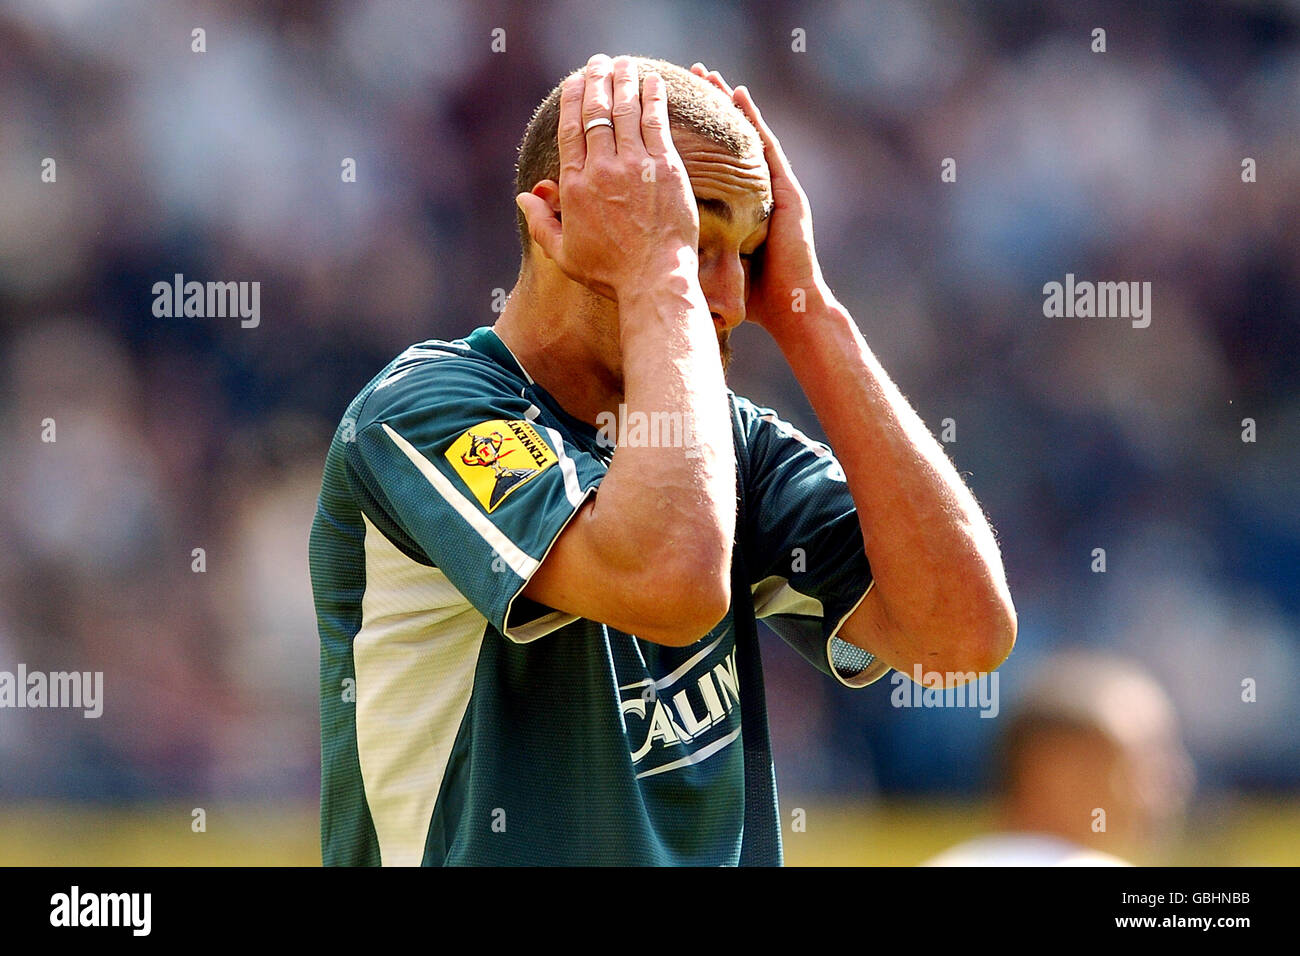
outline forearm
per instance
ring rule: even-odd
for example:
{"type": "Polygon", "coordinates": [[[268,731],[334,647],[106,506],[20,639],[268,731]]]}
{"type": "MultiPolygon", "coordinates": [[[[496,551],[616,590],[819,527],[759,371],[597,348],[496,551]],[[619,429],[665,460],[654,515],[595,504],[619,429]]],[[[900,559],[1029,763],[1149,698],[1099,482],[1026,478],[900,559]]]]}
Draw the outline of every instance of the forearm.
{"type": "Polygon", "coordinates": [[[642,420],[670,425],[646,442],[631,442],[618,446],[598,497],[597,508],[613,510],[622,531],[609,560],[639,566],[688,561],[726,585],[735,526],[735,460],[729,412],[716,334],[691,261],[685,262],[664,281],[648,283],[635,294],[619,298],[625,414],[643,416],[642,420]],[[680,438],[680,447],[664,447],[663,438],[680,438]]]}
{"type": "Polygon", "coordinates": [[[773,333],[819,418],[843,468],[858,513],[879,599],[890,624],[883,637],[892,644],[877,655],[892,661],[922,662],[953,658],[952,649],[960,644],[959,659],[980,661],[982,669],[991,669],[1009,653],[1015,636],[1015,616],[995,538],[976,501],[937,442],[879,364],[847,311],[828,295],[809,303],[809,310],[773,333]]]}

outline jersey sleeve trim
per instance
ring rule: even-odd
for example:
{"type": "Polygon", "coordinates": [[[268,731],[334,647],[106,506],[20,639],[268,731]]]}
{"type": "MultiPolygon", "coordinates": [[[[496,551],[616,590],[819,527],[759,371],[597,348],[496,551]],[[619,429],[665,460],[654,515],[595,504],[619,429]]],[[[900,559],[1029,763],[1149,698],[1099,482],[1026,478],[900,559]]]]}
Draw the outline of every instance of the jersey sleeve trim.
{"type": "Polygon", "coordinates": [[[827,660],[831,673],[842,685],[854,689],[865,687],[879,680],[889,671],[890,667],[869,652],[863,652],[870,656],[871,660],[867,662],[865,667],[849,677],[845,677],[836,663],[833,648],[834,642],[838,640],[846,644],[837,635],[846,621],[859,607],[873,588],[875,582],[873,578],[859,598],[836,623],[827,638],[825,647],[827,660]]]}
{"type": "Polygon", "coordinates": [[[592,486],[578,498],[573,510],[556,531],[541,558],[527,575],[519,575],[522,579],[518,588],[507,603],[504,619],[503,635],[514,643],[525,644],[534,641],[579,619],[578,615],[555,610],[520,624],[512,624],[512,616],[515,602],[522,594],[532,575],[541,565],[564,531],[585,502],[596,490],[597,486],[592,486]]]}
{"type": "Polygon", "coordinates": [[[772,575],[753,585],[751,589],[755,616],[759,619],[775,615],[795,615],[819,618],[824,617],[824,608],[822,602],[816,598],[799,592],[790,583],[788,578],[777,575],[772,575]]]}
{"type": "MultiPolygon", "coordinates": [[[[751,590],[756,619],[762,619],[778,615],[804,617],[825,620],[825,612],[822,602],[795,589],[786,578],[774,574],[752,586],[751,590]]],[[[840,684],[853,689],[864,687],[880,679],[890,668],[869,652],[850,644],[856,652],[867,655],[868,659],[861,668],[846,676],[845,668],[836,662],[835,643],[848,644],[837,636],[844,623],[862,603],[874,585],[873,579],[853,605],[836,621],[825,642],[825,652],[828,669],[840,684]]]]}

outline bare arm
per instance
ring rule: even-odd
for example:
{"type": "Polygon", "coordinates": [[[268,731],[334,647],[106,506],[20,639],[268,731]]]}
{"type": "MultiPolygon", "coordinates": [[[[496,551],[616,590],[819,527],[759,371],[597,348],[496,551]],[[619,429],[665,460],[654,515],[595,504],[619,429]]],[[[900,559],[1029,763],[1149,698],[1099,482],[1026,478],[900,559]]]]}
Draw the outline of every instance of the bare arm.
{"type": "Polygon", "coordinates": [[[744,86],[732,90],[719,75],[697,64],[693,69],[728,93],[759,130],[771,176],[774,205],[760,273],[747,304],[750,317],[773,335],[809,399],[842,464],[861,524],[866,555],[873,571],[874,587],[840,630],[841,638],[872,652],[880,660],[910,675],[918,663],[924,671],[963,673],[993,670],[1011,653],[1018,625],[994,535],[976,502],[940,446],[876,360],[851,316],[834,298],[822,276],[814,248],[811,211],[781,147],[744,86]]]}
{"type": "Polygon", "coordinates": [[[925,671],[966,673],[993,670],[1009,654],[1015,638],[1016,619],[995,538],[976,501],[937,442],[876,360],[849,314],[832,300],[813,302],[798,323],[779,327],[776,338],[819,418],[845,472],[858,513],[875,586],[840,631],[841,637],[910,675],[917,664],[925,671]]]}
{"type": "Polygon", "coordinates": [[[696,431],[699,455],[691,458],[682,448],[619,446],[596,496],[580,510],[525,587],[525,595],[546,605],[597,620],[655,642],[678,646],[694,642],[719,621],[730,605],[730,565],[735,522],[735,461],[716,338],[693,331],[709,321],[707,308],[700,323],[694,295],[655,294],[627,302],[622,337],[628,410],[678,410],[696,431]]]}
{"type": "Polygon", "coordinates": [[[729,412],[716,334],[698,278],[698,216],[684,166],[671,141],[663,82],[653,74],[646,77],[644,95],[638,95],[636,69],[630,60],[592,59],[584,76],[569,79],[562,92],[560,126],[562,227],[545,200],[529,193],[519,197],[536,244],[569,277],[618,302],[625,402],[629,411],[664,412],[681,417],[684,432],[695,437],[695,448],[618,447],[597,495],[578,511],[525,587],[524,595],[547,606],[602,622],[661,644],[692,644],[722,618],[730,604],[730,564],[735,525],[735,464],[729,412]],[[596,128],[584,135],[583,121],[612,114],[616,129],[596,128]],[[654,164],[655,176],[644,177],[646,158],[654,164]]]}

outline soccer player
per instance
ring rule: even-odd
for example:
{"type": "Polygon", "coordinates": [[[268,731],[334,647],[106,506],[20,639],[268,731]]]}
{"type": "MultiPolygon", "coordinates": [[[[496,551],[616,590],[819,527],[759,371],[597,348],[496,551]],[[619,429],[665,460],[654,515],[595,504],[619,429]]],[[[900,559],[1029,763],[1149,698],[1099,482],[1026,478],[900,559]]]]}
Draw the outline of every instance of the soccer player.
{"type": "Polygon", "coordinates": [[[323,755],[322,846],[326,864],[780,864],[781,838],[755,619],[763,618],[815,667],[849,687],[865,686],[892,668],[964,672],[994,669],[1012,649],[1017,624],[992,531],[946,456],[881,368],[820,273],[807,199],[750,95],[698,64],[689,71],[662,61],[598,55],[549,94],[529,124],[519,152],[517,201],[524,258],[517,283],[496,326],[410,347],[374,378],[350,405],[328,453],[310,553],[320,633],[323,755]],[[725,388],[728,333],[747,318],[774,335],[839,455],[725,388]]]}
{"type": "Polygon", "coordinates": [[[1191,792],[1195,772],[1182,740],[1173,703],[1154,677],[1137,664],[1106,653],[1075,650],[1056,654],[1041,665],[1001,731],[994,762],[998,830],[952,847],[927,863],[933,866],[1106,866],[1129,865],[1117,852],[1145,857],[1160,853],[1178,829],[1191,792]]]}

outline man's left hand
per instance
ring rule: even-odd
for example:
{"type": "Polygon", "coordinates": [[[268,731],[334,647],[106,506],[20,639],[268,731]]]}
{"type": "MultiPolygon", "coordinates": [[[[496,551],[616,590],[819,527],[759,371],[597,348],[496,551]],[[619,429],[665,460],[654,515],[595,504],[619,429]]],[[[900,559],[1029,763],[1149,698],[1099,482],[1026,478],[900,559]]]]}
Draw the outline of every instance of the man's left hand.
{"type": "Polygon", "coordinates": [[[794,174],[779,142],[768,126],[745,86],[731,87],[717,71],[709,71],[702,63],[695,63],[690,70],[719,88],[746,114],[760,135],[770,173],[774,207],[760,259],[761,264],[751,279],[752,283],[745,316],[777,337],[793,332],[806,316],[834,300],[824,280],[815,252],[811,210],[807,196],[794,174]]]}

